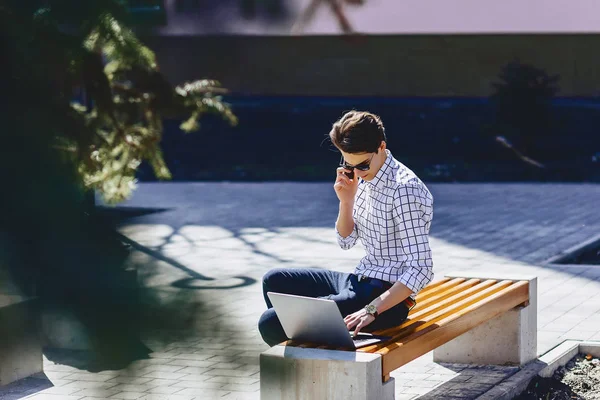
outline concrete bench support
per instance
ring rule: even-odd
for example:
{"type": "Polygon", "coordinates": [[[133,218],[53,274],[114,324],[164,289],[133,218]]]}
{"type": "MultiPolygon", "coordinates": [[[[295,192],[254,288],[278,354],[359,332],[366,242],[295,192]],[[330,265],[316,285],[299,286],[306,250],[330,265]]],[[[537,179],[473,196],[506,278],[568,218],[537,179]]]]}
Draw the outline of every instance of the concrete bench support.
{"type": "Polygon", "coordinates": [[[24,299],[19,296],[0,295],[0,387],[18,380],[43,371],[42,348],[39,331],[39,323],[37,307],[37,301],[33,299],[24,299]]]}
{"type": "Polygon", "coordinates": [[[260,354],[260,378],[261,400],[312,400],[316,399],[341,400],[394,400],[394,378],[382,384],[382,364],[381,355],[357,352],[280,346],[276,346],[260,354]]]}
{"type": "Polygon", "coordinates": [[[529,304],[506,312],[483,324],[440,346],[434,350],[434,361],[439,362],[472,364],[501,365],[511,364],[516,365],[523,365],[537,358],[537,278],[529,276],[503,276],[499,274],[485,275],[479,274],[472,276],[464,273],[445,275],[449,277],[479,278],[503,280],[508,279],[529,280],[529,304]]]}

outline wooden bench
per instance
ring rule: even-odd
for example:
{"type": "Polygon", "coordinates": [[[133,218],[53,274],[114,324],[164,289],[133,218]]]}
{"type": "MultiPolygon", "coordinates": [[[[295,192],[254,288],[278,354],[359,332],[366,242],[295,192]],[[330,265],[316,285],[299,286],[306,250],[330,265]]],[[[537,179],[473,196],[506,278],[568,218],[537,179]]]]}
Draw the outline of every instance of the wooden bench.
{"type": "Polygon", "coordinates": [[[393,337],[388,341],[359,349],[332,348],[306,343],[295,343],[291,341],[272,348],[261,354],[261,399],[345,399],[394,399],[394,379],[389,377],[392,371],[433,350],[435,362],[507,365],[523,365],[537,357],[537,280],[533,277],[513,277],[509,279],[487,276],[474,277],[463,274],[450,274],[443,279],[430,284],[417,295],[417,304],[409,314],[408,319],[400,326],[373,333],[393,337]]]}

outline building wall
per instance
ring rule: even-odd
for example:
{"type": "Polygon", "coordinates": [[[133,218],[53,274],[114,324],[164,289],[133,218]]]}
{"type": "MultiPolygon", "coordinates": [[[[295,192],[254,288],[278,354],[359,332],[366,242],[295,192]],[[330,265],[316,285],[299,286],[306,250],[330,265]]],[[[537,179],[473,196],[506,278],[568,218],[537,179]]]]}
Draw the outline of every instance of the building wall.
{"type": "MultiPolygon", "coordinates": [[[[600,17],[597,0],[432,0],[361,0],[358,5],[343,1],[339,2],[353,31],[368,34],[438,34],[543,33],[600,33],[600,17]]],[[[162,35],[291,35],[337,35],[341,33],[339,23],[327,2],[322,0],[312,17],[299,30],[293,28],[313,0],[253,0],[254,7],[246,7],[253,2],[236,0],[163,0],[167,23],[156,30],[162,35]]],[[[155,2],[161,0],[137,0],[137,2],[155,2]]]]}
{"type": "Polygon", "coordinates": [[[514,59],[545,69],[549,74],[560,74],[560,96],[596,96],[600,91],[600,34],[564,35],[408,35],[347,37],[338,36],[147,36],[142,39],[156,52],[161,68],[174,83],[208,77],[219,80],[235,94],[263,95],[366,96],[412,97],[416,96],[481,97],[489,96],[502,66],[514,59]]]}

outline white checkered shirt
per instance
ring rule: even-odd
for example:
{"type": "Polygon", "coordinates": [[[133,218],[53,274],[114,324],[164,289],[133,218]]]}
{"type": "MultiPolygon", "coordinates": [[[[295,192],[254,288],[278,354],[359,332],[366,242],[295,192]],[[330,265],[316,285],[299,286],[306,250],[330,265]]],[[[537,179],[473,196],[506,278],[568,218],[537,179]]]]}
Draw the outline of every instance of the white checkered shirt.
{"type": "Polygon", "coordinates": [[[349,249],[355,245],[358,239],[363,243],[366,253],[355,270],[355,274],[391,282],[401,282],[413,291],[412,297],[431,281],[434,275],[432,257],[428,238],[433,212],[433,197],[423,182],[409,169],[393,157],[390,151],[386,149],[387,159],[372,181],[360,180],[353,208],[354,228],[351,234],[345,238],[336,231],[339,244],[344,249],[349,249]]]}

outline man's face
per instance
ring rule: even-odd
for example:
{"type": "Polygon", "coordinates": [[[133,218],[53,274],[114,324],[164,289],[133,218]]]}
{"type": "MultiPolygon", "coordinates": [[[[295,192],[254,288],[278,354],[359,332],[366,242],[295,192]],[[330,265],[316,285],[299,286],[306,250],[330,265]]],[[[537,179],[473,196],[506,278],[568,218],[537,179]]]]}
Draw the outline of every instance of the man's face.
{"type": "Polygon", "coordinates": [[[348,153],[341,151],[345,165],[356,166],[369,166],[369,168],[364,171],[360,169],[354,169],[354,175],[368,182],[373,179],[385,161],[387,155],[385,152],[385,142],[382,142],[382,146],[379,149],[379,153],[348,153]]]}

